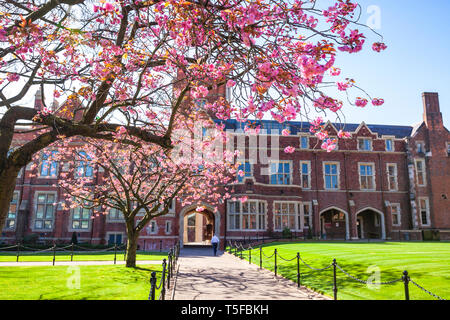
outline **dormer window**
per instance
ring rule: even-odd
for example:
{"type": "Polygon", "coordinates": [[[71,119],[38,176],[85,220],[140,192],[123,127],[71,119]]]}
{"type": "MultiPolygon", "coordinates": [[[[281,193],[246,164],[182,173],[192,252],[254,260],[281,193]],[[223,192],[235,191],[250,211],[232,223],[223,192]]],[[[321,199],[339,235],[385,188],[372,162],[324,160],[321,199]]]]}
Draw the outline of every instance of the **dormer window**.
{"type": "Polygon", "coordinates": [[[368,138],[362,138],[358,139],[358,150],[365,151],[371,151],[372,149],[372,140],[368,138]]]}
{"type": "Polygon", "coordinates": [[[393,139],[386,139],[385,141],[386,147],[386,151],[390,152],[394,151],[394,144],[393,139]]]}
{"type": "Polygon", "coordinates": [[[424,153],[424,143],[422,142],[417,142],[416,145],[416,149],[417,153],[424,153]]]}
{"type": "Polygon", "coordinates": [[[302,135],[300,138],[300,149],[309,149],[309,137],[305,135],[302,135]]]}

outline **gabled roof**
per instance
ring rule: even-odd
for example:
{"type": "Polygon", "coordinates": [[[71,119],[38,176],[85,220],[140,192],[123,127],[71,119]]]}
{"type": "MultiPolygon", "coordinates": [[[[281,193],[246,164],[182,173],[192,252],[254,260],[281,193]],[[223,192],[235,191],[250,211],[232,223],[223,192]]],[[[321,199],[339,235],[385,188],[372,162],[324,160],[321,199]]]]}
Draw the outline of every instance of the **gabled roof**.
{"type": "MultiPolygon", "coordinates": [[[[310,127],[310,123],[308,122],[289,121],[281,124],[274,120],[250,120],[243,123],[233,119],[228,120],[214,120],[218,123],[225,123],[225,129],[230,129],[235,130],[240,128],[243,129],[246,123],[259,124],[263,128],[268,128],[273,129],[278,128],[281,130],[288,127],[292,136],[302,132],[309,132],[310,127]]],[[[365,124],[372,132],[377,133],[379,137],[384,135],[389,136],[394,136],[397,138],[402,138],[410,136],[413,131],[413,127],[411,126],[380,125],[365,124]]],[[[360,125],[361,124],[355,124],[349,123],[345,124],[341,123],[332,123],[337,130],[343,129],[344,131],[355,132],[360,125]]]]}

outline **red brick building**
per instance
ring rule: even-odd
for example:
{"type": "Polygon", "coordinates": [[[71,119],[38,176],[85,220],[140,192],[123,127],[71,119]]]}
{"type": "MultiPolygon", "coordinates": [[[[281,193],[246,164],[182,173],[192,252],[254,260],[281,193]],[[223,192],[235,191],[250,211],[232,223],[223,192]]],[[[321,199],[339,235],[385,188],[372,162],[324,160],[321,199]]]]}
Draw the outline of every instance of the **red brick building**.
{"type": "MultiPolygon", "coordinates": [[[[215,207],[207,203],[198,203],[206,208],[202,213],[195,212],[197,205],[182,207],[180,202],[174,202],[171,213],[155,220],[140,234],[140,248],[149,250],[169,247],[178,239],[183,243],[208,241],[214,232],[224,241],[234,239],[266,237],[281,233],[287,227],[296,236],[330,239],[343,239],[352,240],[370,238],[391,240],[423,239],[424,230],[438,230],[441,239],[450,239],[450,132],[444,127],[437,93],[423,93],[423,122],[415,126],[346,124],[344,129],[352,134],[351,139],[340,139],[336,150],[329,153],[321,149],[318,139],[309,133],[309,124],[300,122],[278,123],[274,121],[261,121],[262,127],[267,130],[267,148],[260,144],[256,150],[246,146],[246,159],[250,159],[250,152],[264,153],[270,150],[278,150],[279,159],[271,159],[266,163],[243,161],[241,167],[245,173],[245,177],[238,177],[232,193],[237,198],[247,196],[246,202],[228,200],[215,207]],[[296,147],[294,154],[282,152],[287,145],[296,147]],[[285,128],[289,128],[290,136],[280,136],[279,131],[285,128]]],[[[126,240],[125,226],[119,211],[91,219],[90,213],[80,210],[64,211],[58,203],[62,198],[59,189],[52,186],[66,168],[57,165],[41,166],[46,157],[41,155],[36,178],[31,176],[31,164],[24,168],[19,175],[6,225],[1,234],[0,242],[17,242],[34,233],[40,242],[70,242],[73,234],[77,234],[78,241],[96,244],[120,243],[126,240]]],[[[235,139],[243,135],[238,132],[241,124],[234,120],[225,121],[226,128],[235,139]]],[[[330,136],[336,136],[339,129],[329,122],[327,126],[330,136]]],[[[15,139],[19,145],[30,138],[24,133],[15,139]]],[[[93,169],[93,178],[100,182],[102,173],[93,169]]],[[[38,96],[34,107],[39,108],[41,104],[38,96]]],[[[217,99],[216,93],[207,99],[217,99]]]]}

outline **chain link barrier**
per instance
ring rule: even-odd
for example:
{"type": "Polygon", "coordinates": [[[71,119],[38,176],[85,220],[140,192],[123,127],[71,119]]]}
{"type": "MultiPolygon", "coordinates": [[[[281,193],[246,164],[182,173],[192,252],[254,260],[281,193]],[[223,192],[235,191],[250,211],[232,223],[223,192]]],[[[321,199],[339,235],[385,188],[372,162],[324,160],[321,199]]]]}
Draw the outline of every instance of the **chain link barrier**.
{"type": "MultiPolygon", "coordinates": [[[[277,268],[276,257],[277,256],[283,260],[289,262],[297,259],[297,277],[298,287],[300,287],[300,277],[299,260],[306,266],[310,269],[314,271],[323,271],[333,267],[333,283],[334,299],[337,300],[336,268],[338,269],[351,279],[365,285],[391,285],[402,281],[405,285],[405,296],[406,300],[409,300],[409,296],[408,283],[410,282],[421,290],[425,292],[435,298],[439,300],[446,300],[424,288],[409,278],[407,271],[404,271],[404,275],[400,278],[388,281],[384,281],[376,282],[368,280],[362,280],[357,277],[352,275],[343,269],[340,265],[336,263],[336,259],[333,259],[333,262],[329,265],[323,268],[315,268],[311,266],[302,259],[299,253],[295,257],[291,259],[287,259],[280,255],[276,248],[271,256],[267,256],[262,249],[262,247],[259,247],[260,255],[265,257],[265,258],[269,259],[275,256],[275,277],[277,268]]],[[[233,247],[241,251],[241,258],[242,256],[242,251],[255,249],[249,244],[246,250],[241,243],[234,242],[234,247],[232,242],[230,240],[230,253],[233,253],[233,247]]],[[[234,254],[237,255],[237,250],[235,250],[234,254]]],[[[262,266],[262,261],[260,261],[260,266],[262,266]]]]}

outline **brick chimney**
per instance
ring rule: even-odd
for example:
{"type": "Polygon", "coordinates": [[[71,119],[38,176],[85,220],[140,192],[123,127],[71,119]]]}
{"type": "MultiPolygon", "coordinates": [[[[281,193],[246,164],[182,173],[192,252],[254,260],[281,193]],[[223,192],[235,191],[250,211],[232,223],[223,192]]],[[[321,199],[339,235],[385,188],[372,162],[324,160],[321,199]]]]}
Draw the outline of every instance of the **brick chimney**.
{"type": "Polygon", "coordinates": [[[40,89],[38,89],[35,95],[35,100],[34,109],[39,110],[37,111],[42,110],[43,106],[42,99],[42,93],[40,89]]]}
{"type": "Polygon", "coordinates": [[[426,92],[422,94],[424,109],[423,117],[426,125],[430,130],[435,129],[439,129],[443,128],[443,119],[441,111],[440,113],[439,98],[438,93],[432,93],[426,92]]]}

